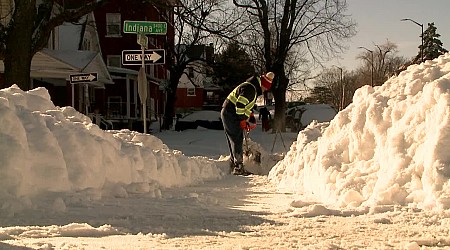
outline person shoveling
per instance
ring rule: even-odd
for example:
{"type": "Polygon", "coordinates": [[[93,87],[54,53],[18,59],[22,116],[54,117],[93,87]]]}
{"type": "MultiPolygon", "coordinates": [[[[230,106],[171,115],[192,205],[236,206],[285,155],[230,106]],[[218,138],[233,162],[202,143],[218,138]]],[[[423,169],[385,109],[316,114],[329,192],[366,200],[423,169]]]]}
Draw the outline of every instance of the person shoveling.
{"type": "Polygon", "coordinates": [[[222,121],[227,141],[230,151],[230,168],[232,168],[232,174],[237,175],[248,175],[252,173],[245,169],[243,162],[244,158],[243,151],[244,132],[252,130],[256,127],[256,120],[253,115],[254,124],[249,120],[252,115],[252,110],[255,104],[257,97],[263,94],[264,91],[268,91],[271,87],[274,76],[274,72],[269,72],[259,76],[253,76],[237,86],[228,96],[222,105],[221,116],[222,121]]]}

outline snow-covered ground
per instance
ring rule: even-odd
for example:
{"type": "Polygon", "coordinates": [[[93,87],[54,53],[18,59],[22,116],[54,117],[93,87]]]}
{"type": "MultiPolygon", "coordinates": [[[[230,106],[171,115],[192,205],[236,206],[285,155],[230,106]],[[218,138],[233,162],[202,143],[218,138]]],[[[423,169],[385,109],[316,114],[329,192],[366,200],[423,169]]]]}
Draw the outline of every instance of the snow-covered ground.
{"type": "Polygon", "coordinates": [[[450,143],[450,54],[412,67],[378,87],[364,86],[356,92],[351,105],[339,112],[330,123],[313,123],[298,134],[288,133],[277,134],[263,133],[259,127],[250,133],[249,147],[262,153],[261,165],[246,157],[248,168],[260,175],[245,177],[228,175],[228,152],[223,131],[202,129],[164,132],[147,135],[125,130],[117,131],[102,131],[86,117],[69,107],[55,107],[44,88],[25,92],[14,86],[0,91],[0,249],[450,249],[450,154],[448,150],[450,143]]]}

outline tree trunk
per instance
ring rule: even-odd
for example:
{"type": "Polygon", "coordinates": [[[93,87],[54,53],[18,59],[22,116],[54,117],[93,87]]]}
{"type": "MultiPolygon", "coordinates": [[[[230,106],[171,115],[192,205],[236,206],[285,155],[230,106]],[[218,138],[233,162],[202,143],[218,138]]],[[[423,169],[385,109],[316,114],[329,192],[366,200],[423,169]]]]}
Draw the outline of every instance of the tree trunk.
{"type": "Polygon", "coordinates": [[[25,52],[21,49],[17,50],[10,49],[7,48],[4,60],[5,74],[5,87],[9,87],[13,85],[13,84],[17,84],[22,90],[26,91],[30,89],[31,85],[30,74],[31,62],[31,58],[29,58],[29,52],[25,52]]]}
{"type": "Polygon", "coordinates": [[[5,84],[5,88],[16,84],[23,90],[30,90],[30,72],[32,56],[33,56],[32,49],[32,38],[34,27],[35,5],[29,3],[29,1],[16,1],[16,7],[11,24],[8,28],[8,35],[6,41],[6,48],[4,60],[5,84]]]}
{"type": "Polygon", "coordinates": [[[169,130],[172,126],[173,124],[174,110],[176,99],[176,95],[178,84],[180,77],[177,77],[178,74],[172,74],[172,72],[171,71],[170,83],[167,92],[167,98],[166,102],[164,118],[162,128],[164,130],[169,130]]]}

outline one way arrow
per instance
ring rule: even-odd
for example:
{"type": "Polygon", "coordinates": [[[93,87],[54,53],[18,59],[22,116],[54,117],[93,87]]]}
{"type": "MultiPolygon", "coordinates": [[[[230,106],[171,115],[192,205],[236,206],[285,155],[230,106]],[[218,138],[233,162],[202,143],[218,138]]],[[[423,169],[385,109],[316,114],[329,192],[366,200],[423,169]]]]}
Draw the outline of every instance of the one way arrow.
{"type": "Polygon", "coordinates": [[[90,81],[92,81],[96,79],[96,76],[92,75],[94,74],[89,74],[88,79],[90,81]]]}
{"type": "Polygon", "coordinates": [[[90,82],[97,81],[97,78],[98,74],[96,73],[82,73],[80,74],[76,74],[70,75],[70,82],[73,83],[77,83],[90,82]]]}
{"type": "Polygon", "coordinates": [[[153,51],[151,55],[150,56],[150,60],[153,62],[157,62],[161,57],[159,54],[153,51]]]}

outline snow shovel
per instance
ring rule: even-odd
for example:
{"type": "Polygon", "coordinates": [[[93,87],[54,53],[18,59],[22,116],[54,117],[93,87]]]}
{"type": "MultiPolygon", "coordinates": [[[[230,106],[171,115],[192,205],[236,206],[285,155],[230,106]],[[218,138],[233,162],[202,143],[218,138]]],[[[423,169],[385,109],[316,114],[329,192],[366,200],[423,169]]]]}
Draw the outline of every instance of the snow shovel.
{"type": "Polygon", "coordinates": [[[249,147],[248,139],[249,135],[249,131],[244,131],[245,147],[244,154],[250,159],[259,164],[261,163],[261,153],[253,148],[249,147]]]}

